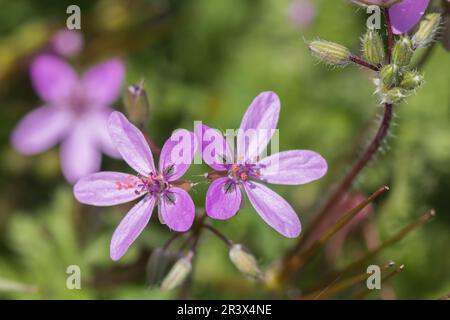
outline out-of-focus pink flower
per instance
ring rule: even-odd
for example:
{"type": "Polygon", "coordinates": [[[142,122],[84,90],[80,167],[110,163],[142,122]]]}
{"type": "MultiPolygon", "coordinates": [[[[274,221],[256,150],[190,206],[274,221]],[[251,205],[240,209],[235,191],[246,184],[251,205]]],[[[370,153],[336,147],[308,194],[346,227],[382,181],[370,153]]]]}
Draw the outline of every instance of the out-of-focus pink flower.
{"type": "Polygon", "coordinates": [[[50,41],[50,45],[52,50],[59,55],[66,57],[71,57],[76,55],[82,50],[84,42],[81,32],[74,30],[61,29],[55,33],[52,37],[50,41]]]}
{"type": "Polygon", "coordinates": [[[115,111],[110,115],[108,123],[108,130],[115,146],[129,166],[136,171],[138,175],[116,172],[98,172],[80,179],[74,187],[74,194],[78,201],[87,204],[98,206],[110,206],[128,202],[143,197],[126,215],[120,223],[113,235],[110,246],[110,255],[113,260],[118,260],[125,254],[129,247],[138,237],[150,220],[154,207],[158,206],[160,221],[176,232],[185,232],[192,226],[195,216],[195,207],[192,199],[186,191],[175,185],[176,181],[181,178],[188,169],[192,161],[195,151],[195,137],[193,133],[186,130],[180,130],[167,140],[161,151],[159,162],[159,169],[156,169],[151,151],[141,131],[128,121],[122,113],[115,111]],[[183,151],[184,158],[180,161],[179,150],[183,151]]]}
{"type": "Polygon", "coordinates": [[[252,205],[263,220],[274,229],[285,237],[292,238],[297,237],[301,231],[301,225],[297,214],[286,200],[260,182],[285,185],[301,185],[320,179],[327,171],[327,161],[319,154],[309,150],[291,150],[282,152],[260,159],[261,155],[271,140],[277,126],[280,109],[280,100],[274,92],[263,92],[253,100],[243,117],[237,136],[237,153],[235,157],[232,153],[231,148],[222,134],[204,125],[198,125],[195,129],[200,144],[203,159],[210,167],[219,172],[221,177],[214,180],[207,191],[205,206],[207,215],[212,218],[223,220],[232,218],[240,209],[244,191],[252,205]]]}
{"type": "Polygon", "coordinates": [[[27,114],[20,122],[13,132],[11,140],[14,147],[20,152],[26,155],[33,155],[44,151],[61,142],[60,154],[63,174],[69,182],[73,183],[84,176],[100,169],[102,152],[114,157],[119,155],[112,143],[106,127],[108,116],[113,110],[110,106],[118,97],[124,76],[125,66],[119,59],[112,59],[91,68],[79,79],[73,68],[57,57],[44,53],[33,60],[30,71],[32,83],[37,93],[44,102],[41,106],[27,114]]]}
{"type": "Polygon", "coordinates": [[[429,0],[404,0],[394,5],[389,9],[389,13],[390,13],[393,31],[396,34],[400,34],[409,32],[421,19],[425,12],[429,4],[429,0]]]}
{"type": "Polygon", "coordinates": [[[295,26],[302,27],[306,27],[310,25],[314,19],[316,14],[316,9],[314,3],[310,0],[294,0],[289,7],[288,12],[288,16],[290,20],[295,26]]]}

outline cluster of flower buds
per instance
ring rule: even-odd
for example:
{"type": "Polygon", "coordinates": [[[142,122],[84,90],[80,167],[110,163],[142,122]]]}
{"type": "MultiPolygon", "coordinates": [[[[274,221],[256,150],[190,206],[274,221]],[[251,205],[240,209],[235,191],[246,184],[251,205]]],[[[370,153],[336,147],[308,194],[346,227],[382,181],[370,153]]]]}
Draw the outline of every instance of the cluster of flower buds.
{"type": "Polygon", "coordinates": [[[411,40],[407,35],[403,35],[395,44],[392,51],[392,62],[389,64],[382,67],[377,78],[374,80],[377,87],[377,92],[380,96],[382,103],[398,103],[402,101],[424,83],[423,76],[418,72],[409,68],[414,52],[413,44],[411,40]]]}
{"type": "Polygon", "coordinates": [[[441,14],[433,13],[425,16],[421,22],[415,34],[411,37],[406,34],[397,39],[392,49],[392,58],[388,65],[386,63],[387,57],[385,45],[381,36],[375,29],[369,28],[365,34],[361,37],[362,49],[364,60],[352,55],[349,49],[339,44],[327,41],[317,40],[308,43],[311,53],[321,61],[334,66],[344,66],[352,62],[370,66],[373,70],[378,71],[378,75],[374,82],[377,88],[376,92],[380,97],[382,103],[399,103],[414,92],[424,81],[422,74],[412,68],[411,63],[414,54],[417,48],[423,48],[427,46],[434,40],[439,29],[441,18],[441,14]]]}

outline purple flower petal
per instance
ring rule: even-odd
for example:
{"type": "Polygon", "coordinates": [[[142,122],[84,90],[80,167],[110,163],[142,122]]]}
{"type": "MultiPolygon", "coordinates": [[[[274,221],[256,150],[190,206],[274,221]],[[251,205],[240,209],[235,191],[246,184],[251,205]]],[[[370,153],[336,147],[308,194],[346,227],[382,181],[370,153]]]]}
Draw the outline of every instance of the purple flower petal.
{"type": "Polygon", "coordinates": [[[89,69],[83,76],[82,81],[86,95],[92,101],[102,106],[111,104],[113,102],[118,98],[123,81],[125,72],[125,67],[121,60],[117,59],[112,59],[97,65],[89,69]]]}
{"type": "Polygon", "coordinates": [[[90,132],[99,147],[105,153],[111,157],[120,158],[120,154],[113,143],[110,135],[108,129],[108,120],[110,115],[114,110],[108,107],[105,107],[88,113],[83,121],[86,121],[90,132]]]}
{"type": "Polygon", "coordinates": [[[280,109],[280,101],[277,95],[273,92],[263,92],[255,98],[247,110],[242,120],[238,134],[237,144],[238,152],[238,160],[247,160],[252,161],[263,152],[272,137],[277,125],[280,109]]]}
{"type": "Polygon", "coordinates": [[[32,83],[36,91],[42,99],[42,100],[50,102],[60,102],[70,96],[74,91],[78,85],[79,81],[77,76],[73,68],[62,60],[54,56],[46,54],[42,54],[33,60],[30,70],[32,83]]]}
{"type": "Polygon", "coordinates": [[[175,131],[170,138],[165,143],[161,151],[159,162],[159,167],[160,171],[168,181],[173,181],[181,178],[188,169],[193,159],[195,151],[195,138],[193,133],[184,129],[175,131]]]}
{"type": "Polygon", "coordinates": [[[101,161],[101,153],[95,143],[95,141],[90,134],[90,132],[83,123],[79,123],[66,139],[64,141],[61,146],[61,163],[63,174],[70,183],[75,183],[80,178],[97,171],[100,169],[101,161]]]}
{"type": "Polygon", "coordinates": [[[45,106],[36,109],[27,114],[19,123],[13,132],[11,140],[14,147],[20,152],[27,155],[30,155],[42,152],[55,145],[65,136],[72,125],[73,121],[71,114],[58,108],[45,106]]]}
{"type": "Polygon", "coordinates": [[[193,202],[189,194],[185,190],[176,187],[172,187],[165,192],[160,203],[160,207],[159,207],[162,220],[171,229],[178,232],[184,232],[190,229],[193,223],[195,216],[195,207],[193,202]]]}
{"type": "Polygon", "coordinates": [[[409,32],[420,20],[424,14],[429,4],[429,0],[404,0],[394,5],[389,9],[394,34],[400,34],[409,32]]]}
{"type": "Polygon", "coordinates": [[[147,196],[139,202],[127,213],[118,226],[113,234],[110,246],[110,255],[113,260],[117,261],[125,254],[129,247],[138,237],[150,220],[155,203],[155,197],[147,196]]]}
{"type": "Polygon", "coordinates": [[[261,180],[271,183],[278,184],[295,185],[304,184],[321,178],[327,171],[327,164],[324,158],[319,154],[315,152],[307,150],[291,150],[278,153],[263,159],[259,162],[260,166],[261,180]]]}
{"type": "Polygon", "coordinates": [[[241,206],[242,196],[241,192],[238,186],[231,180],[225,177],[219,178],[213,181],[209,187],[207,193],[205,206],[207,215],[212,218],[217,219],[224,220],[229,219],[235,215],[241,206]]]}
{"type": "Polygon", "coordinates": [[[290,238],[295,238],[301,233],[301,226],[299,218],[291,206],[279,195],[264,185],[254,182],[243,184],[250,202],[263,220],[278,232],[284,236],[290,238]]]}
{"type": "Polygon", "coordinates": [[[226,164],[231,164],[233,159],[230,147],[223,135],[219,131],[202,124],[198,124],[195,129],[195,133],[198,141],[201,142],[201,151],[203,160],[207,164],[212,168],[216,170],[221,171],[227,170],[226,164]]]}
{"type": "Polygon", "coordinates": [[[135,170],[142,175],[147,176],[151,173],[155,173],[153,157],[145,138],[140,130],[130,123],[122,113],[116,111],[110,114],[108,125],[108,130],[114,144],[124,160],[135,170]]]}
{"type": "Polygon", "coordinates": [[[137,177],[129,174],[116,172],[97,172],[81,178],[74,186],[74,195],[79,202],[86,204],[98,206],[110,206],[125,203],[133,200],[143,195],[135,192],[142,181],[137,177]]]}

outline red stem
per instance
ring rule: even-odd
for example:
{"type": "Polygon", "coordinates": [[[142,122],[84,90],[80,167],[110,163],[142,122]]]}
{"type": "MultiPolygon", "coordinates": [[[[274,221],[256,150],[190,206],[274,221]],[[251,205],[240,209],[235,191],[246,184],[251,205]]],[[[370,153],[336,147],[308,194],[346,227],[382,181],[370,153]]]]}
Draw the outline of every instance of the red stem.
{"type": "Polygon", "coordinates": [[[384,104],[384,115],[377,133],[369,146],[363,154],[353,166],[350,171],[335,190],[320,212],[316,216],[309,228],[304,231],[303,236],[297,244],[288,254],[285,260],[281,274],[281,280],[284,281],[288,280],[290,276],[296,272],[298,268],[298,264],[296,262],[296,256],[301,253],[301,250],[308,241],[311,235],[330,210],[338,203],[344,193],[348,190],[352,183],[365,166],[367,165],[380,148],[389,130],[393,114],[393,104],[384,104]]]}
{"type": "Polygon", "coordinates": [[[386,22],[386,26],[388,34],[388,63],[390,64],[392,60],[392,56],[393,40],[393,34],[391,21],[389,11],[388,7],[387,9],[386,7],[384,11],[386,22]]]}
{"type": "MultiPolygon", "coordinates": [[[[301,253],[304,245],[308,243],[308,239],[313,232],[332,207],[340,200],[343,194],[348,190],[352,183],[358,175],[370,161],[380,148],[387,134],[391,124],[393,113],[393,105],[385,102],[383,118],[377,133],[369,146],[347,174],[328,200],[311,224],[303,233],[303,237],[299,241],[293,249],[288,252],[284,259],[280,275],[280,280],[285,284],[290,277],[298,271],[299,267],[296,257],[301,253]]],[[[392,57],[393,37],[392,26],[388,9],[384,10],[386,21],[386,25],[388,33],[388,60],[391,64],[392,57]]],[[[363,60],[356,57],[351,57],[350,60],[373,70],[370,66],[365,65],[363,60]]]]}
{"type": "Polygon", "coordinates": [[[352,61],[354,63],[372,70],[376,72],[377,72],[381,69],[378,66],[371,64],[368,62],[356,56],[350,56],[350,61],[352,61]]]}

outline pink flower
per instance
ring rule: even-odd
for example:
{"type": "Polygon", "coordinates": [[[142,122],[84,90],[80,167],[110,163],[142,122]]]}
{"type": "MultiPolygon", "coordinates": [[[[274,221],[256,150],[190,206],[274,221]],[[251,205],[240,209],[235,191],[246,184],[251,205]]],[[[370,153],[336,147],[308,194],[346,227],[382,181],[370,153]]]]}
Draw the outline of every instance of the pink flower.
{"type": "Polygon", "coordinates": [[[31,66],[31,77],[32,83],[37,93],[44,102],[42,106],[28,113],[20,122],[12,134],[12,144],[20,152],[26,155],[31,155],[43,152],[61,142],[60,156],[63,174],[69,182],[74,183],[82,176],[99,170],[101,162],[101,151],[111,156],[118,156],[106,128],[107,118],[113,110],[110,106],[118,97],[124,76],[124,65],[119,59],[112,59],[91,68],[80,79],[70,65],[54,56],[45,54],[34,59],[31,66]]]}
{"type": "Polygon", "coordinates": [[[108,123],[108,130],[115,146],[129,166],[136,171],[137,175],[115,172],[100,172],[89,175],[79,180],[74,187],[74,195],[79,202],[86,204],[98,206],[109,206],[125,203],[143,197],[126,215],[118,226],[113,235],[110,246],[110,255],[113,260],[120,259],[143,230],[149,221],[155,205],[159,206],[158,211],[161,222],[165,224],[174,231],[183,232],[188,230],[192,226],[195,216],[195,209],[193,201],[187,192],[174,184],[188,169],[192,161],[195,150],[194,134],[186,130],[180,130],[174,133],[170,139],[166,141],[161,151],[159,162],[159,171],[155,167],[153,157],[149,147],[141,131],[129,122],[123,114],[116,111],[110,115],[108,123]]]}
{"type": "Polygon", "coordinates": [[[293,150],[277,153],[263,159],[259,159],[272,137],[277,125],[280,109],[280,102],[278,96],[272,92],[263,92],[254,99],[243,117],[237,137],[237,160],[233,160],[231,149],[224,137],[218,132],[203,125],[196,126],[196,135],[202,143],[202,157],[207,164],[218,172],[219,177],[212,182],[207,192],[205,205],[207,215],[212,218],[224,220],[233,217],[241,207],[242,199],[242,192],[246,193],[250,202],[263,220],[282,235],[290,238],[297,237],[301,231],[300,221],[296,213],[286,200],[260,182],[265,182],[274,184],[293,185],[304,184],[321,178],[327,172],[327,163],[320,155],[312,151],[304,150],[293,150]]]}
{"type": "Polygon", "coordinates": [[[393,30],[394,34],[400,34],[409,32],[421,19],[425,12],[429,4],[429,0],[404,0],[390,7],[389,12],[390,13],[393,30]]]}

